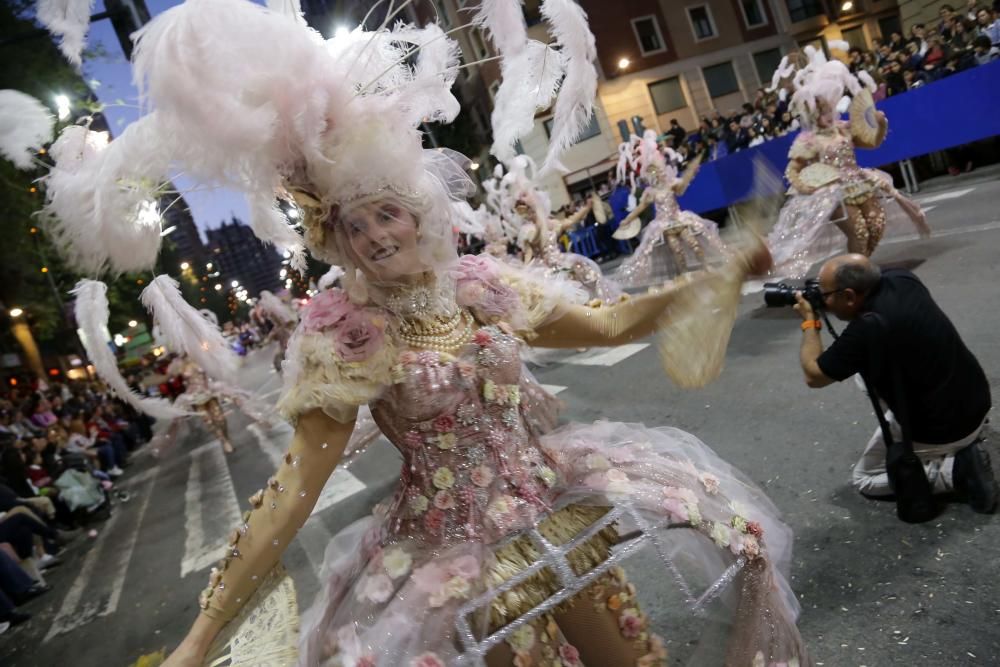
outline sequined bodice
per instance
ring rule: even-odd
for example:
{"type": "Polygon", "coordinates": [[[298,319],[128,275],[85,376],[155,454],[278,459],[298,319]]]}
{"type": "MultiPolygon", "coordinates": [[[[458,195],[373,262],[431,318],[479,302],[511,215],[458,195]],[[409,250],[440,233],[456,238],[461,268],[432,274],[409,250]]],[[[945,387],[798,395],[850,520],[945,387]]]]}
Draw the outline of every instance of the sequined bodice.
{"type": "Polygon", "coordinates": [[[656,209],[656,216],[659,218],[668,217],[675,220],[678,216],[680,209],[676,197],[672,189],[668,187],[657,187],[654,192],[654,202],[656,209]]]}
{"type": "Polygon", "coordinates": [[[557,259],[562,253],[562,249],[559,244],[557,232],[557,226],[548,221],[541,225],[539,234],[540,254],[545,259],[557,259]]]}
{"type": "Polygon", "coordinates": [[[838,128],[827,132],[818,132],[815,137],[818,150],[818,160],[823,163],[839,169],[850,170],[858,168],[854,145],[849,133],[838,128]]]}
{"type": "Polygon", "coordinates": [[[442,544],[473,538],[494,539],[529,525],[548,505],[548,489],[555,481],[555,474],[528,428],[523,388],[522,366],[517,339],[492,326],[478,330],[473,341],[455,356],[436,352],[403,352],[394,371],[394,383],[372,407],[373,416],[388,439],[401,451],[403,462],[401,484],[390,507],[390,529],[399,536],[442,544]]]}

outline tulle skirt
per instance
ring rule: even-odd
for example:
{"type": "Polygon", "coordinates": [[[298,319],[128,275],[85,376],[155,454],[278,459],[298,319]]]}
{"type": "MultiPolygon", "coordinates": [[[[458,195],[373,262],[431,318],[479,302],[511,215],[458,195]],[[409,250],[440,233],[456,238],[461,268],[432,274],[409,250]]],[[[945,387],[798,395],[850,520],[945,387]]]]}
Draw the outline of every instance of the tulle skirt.
{"type": "Polygon", "coordinates": [[[380,511],[343,529],[329,544],[321,576],[322,586],[310,611],[302,618],[299,665],[438,667],[445,665],[477,665],[489,651],[500,650],[519,658],[513,664],[541,664],[545,656],[561,656],[561,665],[594,664],[567,642],[559,627],[577,605],[592,605],[595,612],[610,614],[612,631],[650,648],[638,663],[653,666],[664,660],[662,636],[672,648],[671,664],[738,665],[811,664],[795,625],[798,607],[786,579],[790,562],[791,534],[764,493],[692,435],[679,430],[599,421],[592,425],[570,424],[541,437],[540,443],[554,470],[552,506],[529,526],[516,527],[496,542],[462,541],[441,545],[415,537],[398,538],[388,529],[395,518],[380,511]],[[654,600],[661,611],[654,621],[641,610],[645,600],[654,600]],[[644,574],[637,586],[626,581],[629,569],[644,574]]]}
{"type": "Polygon", "coordinates": [[[624,288],[639,288],[663,283],[693,268],[705,268],[704,264],[721,258],[723,247],[716,224],[689,211],[680,210],[675,217],[655,218],[643,231],[639,245],[634,252],[623,261],[611,278],[624,288]],[[680,258],[667,240],[666,234],[678,234],[685,229],[689,230],[704,259],[682,238],[678,238],[680,258]]]}
{"type": "MultiPolygon", "coordinates": [[[[778,219],[767,238],[774,262],[772,276],[799,279],[806,275],[812,265],[833,255],[847,251],[846,237],[836,224],[845,215],[841,207],[845,200],[851,201],[847,191],[856,189],[857,183],[845,184],[835,182],[818,189],[810,194],[791,194],[782,208],[778,219]]],[[[871,196],[878,197],[885,211],[885,225],[882,239],[914,234],[917,230],[914,223],[921,214],[917,205],[908,199],[894,187],[890,174],[874,169],[859,169],[859,173],[870,186],[871,196]]]]}
{"type": "Polygon", "coordinates": [[[587,294],[589,301],[598,300],[607,304],[615,303],[621,299],[623,292],[620,285],[604,276],[600,267],[593,259],[574,253],[569,252],[549,251],[538,262],[545,266],[549,274],[553,276],[567,279],[579,285],[587,294]]]}

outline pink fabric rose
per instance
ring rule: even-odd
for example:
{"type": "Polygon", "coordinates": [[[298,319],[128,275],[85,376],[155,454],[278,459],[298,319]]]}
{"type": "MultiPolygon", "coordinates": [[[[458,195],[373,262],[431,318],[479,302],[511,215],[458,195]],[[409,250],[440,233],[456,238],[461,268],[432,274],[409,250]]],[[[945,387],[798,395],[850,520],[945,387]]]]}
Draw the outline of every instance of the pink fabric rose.
{"type": "Polygon", "coordinates": [[[684,502],[677,498],[667,498],[662,502],[662,507],[666,510],[668,515],[673,521],[684,522],[689,520],[689,514],[686,506],[684,502]]]}
{"type": "Polygon", "coordinates": [[[417,588],[424,593],[435,593],[441,588],[450,577],[449,573],[440,565],[433,561],[413,571],[411,578],[417,588]]]}
{"type": "Polygon", "coordinates": [[[638,638],[643,629],[643,623],[638,614],[630,610],[627,610],[619,616],[619,624],[622,635],[628,639],[633,639],[638,638]]]}
{"type": "Polygon", "coordinates": [[[479,329],[474,336],[474,341],[478,346],[483,347],[490,345],[492,342],[492,337],[489,332],[483,329],[479,329]]]}
{"type": "Polygon", "coordinates": [[[434,420],[433,425],[434,429],[439,433],[447,433],[453,431],[456,423],[454,417],[450,415],[441,415],[434,420]]]}
{"type": "Polygon", "coordinates": [[[480,465],[473,469],[470,474],[470,478],[473,484],[482,488],[489,486],[494,477],[492,470],[486,466],[480,465]]]}
{"type": "Polygon", "coordinates": [[[399,359],[400,363],[407,364],[413,364],[418,360],[418,356],[416,352],[409,350],[403,352],[399,355],[399,359]]]}
{"type": "Polygon", "coordinates": [[[439,491],[434,497],[434,506],[440,510],[448,510],[454,508],[455,504],[454,498],[448,491],[439,491]]]}
{"type": "Polygon", "coordinates": [[[424,517],[424,526],[431,534],[439,534],[442,528],[445,518],[444,512],[437,508],[433,508],[426,513],[424,517]]]}
{"type": "Polygon", "coordinates": [[[424,443],[422,436],[418,433],[410,431],[403,435],[403,441],[406,446],[412,449],[420,449],[424,443]]]}
{"type": "Polygon", "coordinates": [[[759,522],[752,521],[748,521],[746,527],[746,532],[758,538],[762,537],[763,533],[763,529],[759,522]]]}
{"type": "Polygon", "coordinates": [[[475,377],[476,371],[475,365],[467,361],[459,361],[457,364],[457,368],[460,376],[465,380],[469,380],[475,377]]]}
{"type": "Polygon", "coordinates": [[[362,311],[354,311],[341,321],[334,330],[335,349],[340,357],[347,362],[359,362],[368,359],[382,343],[384,338],[384,332],[375,322],[374,318],[369,314],[362,311]]]}
{"type": "Polygon", "coordinates": [[[559,648],[559,654],[560,658],[566,667],[576,667],[581,664],[580,659],[580,654],[577,648],[571,644],[567,643],[562,643],[559,648]]]}
{"type": "Polygon", "coordinates": [[[445,663],[434,653],[428,652],[414,658],[409,663],[410,667],[445,667],[445,663]]]}
{"type": "Polygon", "coordinates": [[[490,281],[495,280],[498,274],[498,267],[496,261],[491,258],[480,255],[464,255],[459,261],[452,273],[457,283],[473,281],[490,281]]]}
{"type": "Polygon", "coordinates": [[[308,331],[318,331],[335,327],[358,307],[351,303],[346,293],[337,289],[331,289],[320,293],[311,300],[303,315],[303,326],[308,331]]]}
{"type": "Polygon", "coordinates": [[[480,567],[478,559],[471,555],[464,555],[456,558],[448,565],[448,572],[454,576],[458,576],[470,580],[479,576],[480,572],[480,567]]]}
{"type": "Polygon", "coordinates": [[[355,663],[355,667],[377,667],[374,656],[369,655],[365,655],[360,657],[355,663]]]}

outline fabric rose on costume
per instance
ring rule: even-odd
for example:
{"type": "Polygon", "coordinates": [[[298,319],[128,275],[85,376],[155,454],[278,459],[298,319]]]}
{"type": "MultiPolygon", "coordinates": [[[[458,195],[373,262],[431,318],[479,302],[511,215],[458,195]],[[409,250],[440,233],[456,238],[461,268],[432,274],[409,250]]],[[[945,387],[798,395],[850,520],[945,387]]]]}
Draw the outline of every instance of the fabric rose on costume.
{"type": "Polygon", "coordinates": [[[615,493],[622,493],[627,492],[630,488],[630,481],[628,475],[622,471],[617,469],[608,469],[605,474],[607,481],[606,490],[615,493]]]}
{"type": "Polygon", "coordinates": [[[748,521],[746,525],[746,532],[758,538],[762,537],[763,533],[763,529],[759,523],[754,521],[748,521]]]}
{"type": "Polygon", "coordinates": [[[434,498],[434,505],[437,509],[444,510],[448,510],[454,508],[455,504],[454,497],[448,491],[439,491],[434,498]]]}
{"type": "Polygon", "coordinates": [[[681,500],[677,498],[666,498],[662,504],[663,509],[667,512],[669,518],[674,521],[679,522],[686,522],[689,518],[689,513],[686,504],[681,500]]]}
{"type": "Polygon", "coordinates": [[[707,493],[714,496],[719,490],[719,483],[720,481],[718,477],[710,473],[701,473],[700,480],[707,493]]]}
{"type": "Polygon", "coordinates": [[[644,627],[644,622],[636,608],[627,608],[621,612],[618,620],[622,635],[628,639],[635,639],[639,637],[644,627]]]}
{"type": "Polygon", "coordinates": [[[534,646],[536,641],[536,633],[533,625],[525,624],[516,630],[508,637],[507,642],[514,650],[515,652],[524,653],[530,652],[534,646]]]}
{"type": "Polygon", "coordinates": [[[584,465],[591,470],[607,470],[610,466],[609,461],[604,456],[594,453],[592,454],[588,454],[584,459],[584,465]]]}
{"type": "Polygon", "coordinates": [[[442,433],[437,436],[436,443],[438,448],[442,450],[450,450],[454,448],[457,443],[457,438],[455,434],[450,432],[448,433],[442,433]]]}
{"type": "Polygon", "coordinates": [[[387,573],[392,579],[396,579],[407,574],[412,566],[412,556],[398,546],[385,551],[383,555],[383,565],[387,573]]]}
{"type": "Polygon", "coordinates": [[[435,487],[441,490],[450,489],[454,484],[455,479],[452,471],[446,467],[436,469],[432,480],[435,487]]]}
{"type": "Polygon", "coordinates": [[[416,514],[420,514],[428,510],[429,502],[426,496],[419,495],[410,499],[409,504],[410,509],[416,514]]]}
{"type": "Polygon", "coordinates": [[[442,559],[430,562],[414,571],[412,580],[418,589],[428,594],[428,601],[431,607],[440,607],[450,599],[466,599],[471,591],[472,581],[479,577],[480,569],[478,561],[475,557],[467,555],[458,557],[449,561],[442,559]]]}
{"type": "Polygon", "coordinates": [[[456,423],[455,418],[450,415],[441,415],[434,420],[433,424],[434,430],[440,433],[447,433],[453,431],[455,428],[456,423]]]}
{"type": "Polygon", "coordinates": [[[428,652],[416,657],[410,661],[409,666],[412,667],[446,667],[445,663],[434,653],[428,652]]]}
{"type": "Polygon", "coordinates": [[[411,431],[403,434],[403,440],[404,444],[412,449],[419,449],[424,445],[423,437],[418,433],[411,431]]]}
{"type": "Polygon", "coordinates": [[[536,469],[537,476],[544,482],[547,487],[553,487],[557,480],[556,472],[547,466],[541,466],[536,469]]]}
{"type": "Polygon", "coordinates": [[[680,487],[666,486],[663,490],[664,496],[668,498],[676,498],[686,503],[693,504],[697,503],[697,496],[691,489],[680,487]]]}
{"type": "Polygon", "coordinates": [[[494,477],[492,470],[488,466],[481,465],[473,469],[470,474],[470,478],[473,484],[481,488],[489,486],[494,477]]]}
{"type": "Polygon", "coordinates": [[[490,345],[492,342],[492,337],[490,333],[484,329],[480,329],[476,331],[474,337],[474,341],[478,346],[483,347],[490,345]]]}
{"type": "Polygon", "coordinates": [[[464,256],[453,274],[456,280],[456,299],[459,305],[475,308],[479,313],[487,318],[500,318],[508,315],[518,305],[518,294],[501,280],[495,262],[482,256],[464,256]]]}
{"type": "Polygon", "coordinates": [[[577,667],[581,665],[580,654],[577,648],[571,644],[564,643],[559,646],[559,657],[565,667],[577,667]]]}
{"type": "Polygon", "coordinates": [[[351,313],[359,309],[349,299],[346,293],[341,290],[332,289],[324,291],[312,298],[304,313],[302,320],[303,327],[308,331],[319,331],[337,326],[351,313]]]}
{"type": "Polygon", "coordinates": [[[351,313],[334,328],[333,333],[335,348],[338,355],[346,362],[360,362],[369,358],[381,344],[384,338],[383,323],[364,311],[357,310],[351,313]]]}
{"type": "Polygon", "coordinates": [[[393,586],[389,577],[384,574],[377,574],[364,577],[359,584],[357,594],[358,599],[362,600],[366,599],[376,603],[384,603],[390,598],[393,592],[393,586]]]}
{"type": "Polygon", "coordinates": [[[366,655],[361,657],[354,663],[354,667],[377,667],[377,664],[373,655],[366,655]]]}
{"type": "Polygon", "coordinates": [[[430,533],[435,534],[440,533],[444,522],[445,516],[443,512],[436,508],[428,510],[424,517],[424,526],[430,533]]]}

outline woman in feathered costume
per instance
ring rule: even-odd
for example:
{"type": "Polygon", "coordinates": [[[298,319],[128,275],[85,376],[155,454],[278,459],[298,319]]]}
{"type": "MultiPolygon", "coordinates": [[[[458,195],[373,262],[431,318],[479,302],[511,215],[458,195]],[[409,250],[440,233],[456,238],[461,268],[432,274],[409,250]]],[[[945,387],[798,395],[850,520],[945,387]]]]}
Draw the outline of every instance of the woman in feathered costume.
{"type": "MultiPolygon", "coordinates": [[[[351,33],[325,42],[300,21],[241,0],[192,0],[155,18],[139,35],[134,64],[152,102],[158,130],[177,160],[208,181],[235,184],[252,196],[283,187],[304,211],[305,243],[316,257],[344,267],[343,288],[327,290],[312,300],[289,344],[280,410],[296,427],[284,464],[254,497],[201,598],[202,614],[166,665],[253,664],[409,667],[456,665],[657,665],[666,654],[620,564],[643,552],[660,564],[690,612],[712,614],[694,627],[725,636],[695,643],[699,664],[811,664],[795,626],[796,604],[783,573],[789,565],[790,533],[763,492],[687,432],[614,423],[572,424],[554,430],[519,358],[522,344],[562,347],[622,344],[660,330],[660,346],[668,370],[691,384],[707,381],[718,372],[725,346],[705,349],[706,333],[727,339],[743,276],[769,264],[766,249],[745,249],[723,268],[599,310],[574,304],[576,287],[554,276],[544,279],[483,257],[456,257],[452,202],[471,192],[460,160],[447,152],[421,149],[420,124],[451,121],[460,108],[449,92],[458,66],[455,46],[434,26],[351,33]],[[403,457],[399,486],[367,517],[342,530],[327,547],[322,586],[296,637],[294,593],[277,564],[342,457],[362,404],[403,457]]],[[[528,40],[518,2],[494,0],[479,15],[505,60],[494,126],[513,113],[501,101],[531,97],[532,82],[509,73],[561,67],[553,146],[556,156],[585,127],[594,93],[593,46],[582,10],[570,0],[546,0],[540,5],[556,36],[552,46],[528,40]]],[[[538,99],[515,124],[530,128],[538,99]]]]}
{"type": "MultiPolygon", "coordinates": [[[[892,177],[883,171],[858,167],[855,152],[857,148],[876,148],[883,142],[888,130],[888,122],[884,113],[876,109],[870,93],[876,86],[866,71],[855,75],[838,59],[827,60],[822,52],[807,45],[798,67],[785,56],[773,77],[772,88],[780,88],[783,96],[792,91],[791,108],[803,125],[790,150],[785,177],[791,185],[790,195],[767,239],[775,260],[774,275],[801,278],[815,262],[843,249],[844,238],[848,251],[870,256],[886,233],[905,233],[911,222],[921,236],[929,236],[931,231],[919,206],[908,199],[893,186],[892,177]],[[845,94],[851,94],[848,121],[839,120],[839,111],[846,102],[845,94]]],[[[831,48],[847,51],[847,43],[832,43],[831,48]]]]}
{"type": "Polygon", "coordinates": [[[639,217],[650,205],[655,205],[655,216],[643,232],[642,239],[633,254],[624,260],[612,277],[615,282],[625,287],[640,287],[663,282],[689,270],[690,254],[702,268],[708,267],[710,257],[723,258],[726,252],[715,224],[679,207],[677,197],[682,194],[696,175],[700,164],[700,158],[696,158],[681,177],[676,171],[681,158],[671,149],[666,147],[666,157],[658,146],[655,131],[647,130],[642,137],[633,136],[619,147],[619,161],[616,175],[619,182],[631,181],[634,189],[636,179],[645,185],[640,201],[622,222],[613,237],[622,240],[634,238],[640,231],[641,225],[639,217]]]}
{"type": "Polygon", "coordinates": [[[622,298],[623,293],[620,287],[604,276],[600,267],[595,261],[576,253],[564,251],[559,241],[561,235],[584,219],[591,210],[593,203],[590,199],[581,209],[561,220],[551,217],[549,198],[534,182],[535,166],[529,157],[520,154],[511,162],[510,167],[501,184],[506,218],[513,220],[517,231],[517,245],[521,250],[524,263],[544,267],[549,275],[566,277],[578,284],[585,290],[591,303],[600,304],[614,303],[622,298]]]}
{"type": "Polygon", "coordinates": [[[266,340],[276,342],[279,346],[274,358],[275,369],[280,372],[282,362],[284,358],[289,340],[298,322],[298,316],[291,306],[270,291],[264,290],[260,294],[251,315],[270,326],[266,334],[266,340]]]}

